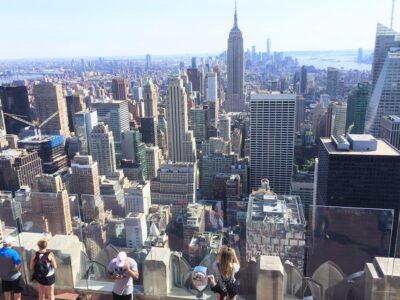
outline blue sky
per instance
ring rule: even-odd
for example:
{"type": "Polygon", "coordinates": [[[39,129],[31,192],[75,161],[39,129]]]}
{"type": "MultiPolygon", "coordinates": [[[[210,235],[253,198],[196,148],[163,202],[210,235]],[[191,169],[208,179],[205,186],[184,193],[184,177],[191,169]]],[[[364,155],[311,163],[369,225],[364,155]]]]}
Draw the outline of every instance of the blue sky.
{"type": "MultiPolygon", "coordinates": [[[[154,55],[196,53],[218,53],[225,50],[229,31],[233,25],[234,0],[115,0],[111,1],[99,0],[0,0],[1,39],[0,50],[0,59],[19,58],[102,56],[134,56],[149,53],[154,55]]],[[[245,48],[256,45],[257,50],[265,51],[266,38],[271,37],[273,51],[353,49],[361,47],[373,49],[376,23],[390,24],[391,0],[238,0],[239,26],[243,32],[245,48]]]]}

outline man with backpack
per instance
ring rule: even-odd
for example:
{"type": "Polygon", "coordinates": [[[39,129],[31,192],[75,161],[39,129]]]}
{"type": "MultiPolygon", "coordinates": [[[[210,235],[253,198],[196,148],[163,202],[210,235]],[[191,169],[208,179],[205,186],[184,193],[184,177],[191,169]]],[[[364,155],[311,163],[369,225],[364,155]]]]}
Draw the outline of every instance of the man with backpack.
{"type": "Polygon", "coordinates": [[[2,290],[4,294],[5,300],[11,300],[11,291],[14,295],[14,300],[21,300],[22,282],[20,270],[22,265],[21,264],[21,260],[19,254],[11,247],[14,242],[14,238],[8,235],[3,241],[3,248],[0,248],[0,277],[2,280],[2,290]]]}
{"type": "Polygon", "coordinates": [[[39,250],[31,258],[30,264],[30,268],[33,272],[32,279],[39,283],[38,294],[39,292],[39,300],[44,300],[46,292],[47,290],[48,300],[55,300],[54,290],[55,278],[55,269],[57,268],[57,264],[54,256],[52,252],[47,251],[47,240],[43,239],[37,243],[39,250]]]}

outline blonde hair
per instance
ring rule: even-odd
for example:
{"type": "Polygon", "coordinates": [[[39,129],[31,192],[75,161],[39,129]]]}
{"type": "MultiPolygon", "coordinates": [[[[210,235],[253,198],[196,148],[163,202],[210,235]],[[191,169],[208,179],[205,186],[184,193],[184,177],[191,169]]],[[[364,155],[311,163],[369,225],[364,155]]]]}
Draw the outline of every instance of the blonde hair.
{"type": "Polygon", "coordinates": [[[220,253],[220,257],[219,266],[220,272],[223,277],[230,277],[233,271],[233,264],[235,260],[234,258],[234,254],[233,249],[228,247],[224,248],[221,249],[220,253]]]}
{"type": "Polygon", "coordinates": [[[41,251],[42,250],[43,250],[47,248],[47,244],[48,244],[46,239],[42,239],[38,241],[37,245],[41,251]]]}

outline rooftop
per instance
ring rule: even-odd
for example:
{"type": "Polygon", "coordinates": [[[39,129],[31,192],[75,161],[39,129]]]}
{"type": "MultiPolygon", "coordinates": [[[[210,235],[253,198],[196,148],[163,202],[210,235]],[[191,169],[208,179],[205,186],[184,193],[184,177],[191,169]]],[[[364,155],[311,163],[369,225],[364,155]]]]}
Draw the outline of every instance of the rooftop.
{"type": "MultiPolygon", "coordinates": [[[[379,139],[376,139],[377,143],[377,145],[376,150],[370,151],[355,151],[350,149],[349,151],[341,151],[337,150],[334,143],[332,142],[331,138],[321,138],[321,141],[324,146],[328,152],[329,154],[342,155],[352,155],[375,156],[400,156],[400,152],[383,140],[379,139]]],[[[360,139],[359,135],[353,135],[356,139],[360,139]]]]}

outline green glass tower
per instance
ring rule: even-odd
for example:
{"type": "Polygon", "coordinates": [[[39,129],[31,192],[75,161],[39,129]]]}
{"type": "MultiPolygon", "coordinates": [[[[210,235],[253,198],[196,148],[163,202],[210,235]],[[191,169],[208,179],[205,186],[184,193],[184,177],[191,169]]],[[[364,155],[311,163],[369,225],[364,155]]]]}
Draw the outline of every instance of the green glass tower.
{"type": "Polygon", "coordinates": [[[346,127],[346,131],[349,130],[349,127],[352,126],[351,133],[356,134],[363,134],[364,130],[366,111],[368,103],[368,99],[371,87],[370,83],[366,82],[358,83],[357,87],[353,89],[350,93],[348,97],[347,106],[346,127]]]}
{"type": "Polygon", "coordinates": [[[134,130],[128,130],[122,133],[121,138],[122,158],[125,159],[130,160],[134,162],[139,164],[142,168],[143,179],[147,179],[148,173],[147,175],[146,152],[146,145],[142,141],[142,134],[136,129],[134,130]]]}

